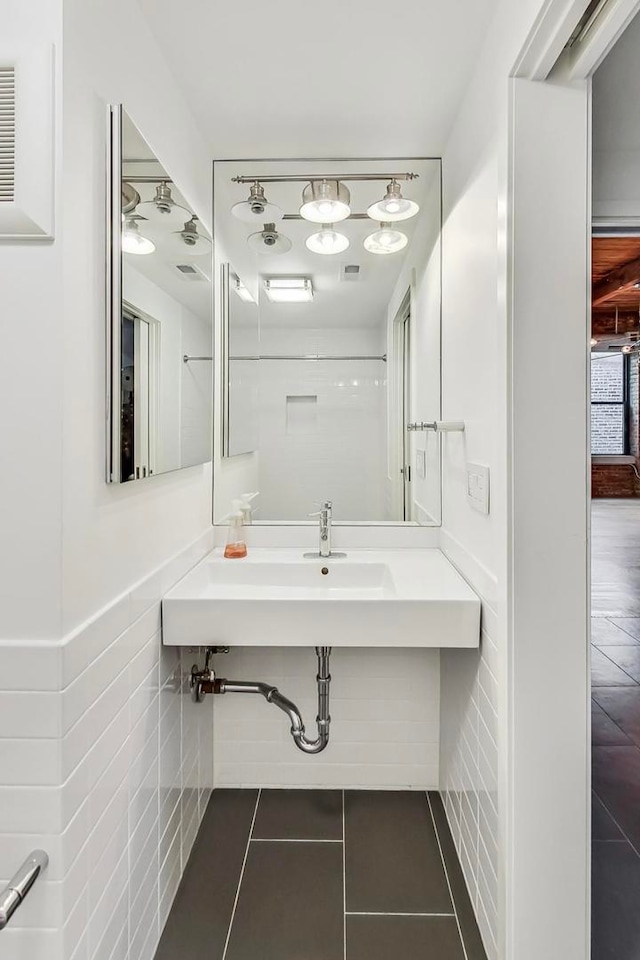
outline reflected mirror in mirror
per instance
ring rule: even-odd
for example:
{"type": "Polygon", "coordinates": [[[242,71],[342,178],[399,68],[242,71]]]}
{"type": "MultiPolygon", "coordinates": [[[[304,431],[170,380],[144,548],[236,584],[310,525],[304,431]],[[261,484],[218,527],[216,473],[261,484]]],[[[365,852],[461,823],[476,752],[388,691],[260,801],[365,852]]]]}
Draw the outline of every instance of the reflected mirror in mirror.
{"type": "Polygon", "coordinates": [[[219,161],[214,164],[214,227],[217,267],[224,277],[216,320],[223,349],[216,374],[221,393],[220,450],[214,464],[215,522],[224,522],[232,498],[258,491],[253,503],[256,522],[306,522],[322,501],[331,500],[337,522],[438,524],[440,520],[440,436],[433,432],[408,429],[413,422],[440,420],[440,270],[441,184],[439,159],[398,158],[382,160],[312,161],[219,161]],[[240,313],[239,290],[243,292],[249,320],[240,313]]]}
{"type": "Polygon", "coordinates": [[[126,112],[118,107],[111,107],[111,282],[110,327],[111,443],[108,479],[112,482],[126,482],[181,469],[212,460],[212,240],[207,230],[126,112]]]}

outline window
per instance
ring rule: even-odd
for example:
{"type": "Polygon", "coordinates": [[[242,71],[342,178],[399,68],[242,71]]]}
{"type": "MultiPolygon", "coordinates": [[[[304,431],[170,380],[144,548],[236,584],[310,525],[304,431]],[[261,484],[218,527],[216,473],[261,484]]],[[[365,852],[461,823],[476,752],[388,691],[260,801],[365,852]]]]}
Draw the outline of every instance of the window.
{"type": "Polygon", "coordinates": [[[628,357],[620,352],[609,355],[594,353],[591,360],[591,455],[623,455],[629,452],[628,423],[628,380],[629,370],[628,357]]]}

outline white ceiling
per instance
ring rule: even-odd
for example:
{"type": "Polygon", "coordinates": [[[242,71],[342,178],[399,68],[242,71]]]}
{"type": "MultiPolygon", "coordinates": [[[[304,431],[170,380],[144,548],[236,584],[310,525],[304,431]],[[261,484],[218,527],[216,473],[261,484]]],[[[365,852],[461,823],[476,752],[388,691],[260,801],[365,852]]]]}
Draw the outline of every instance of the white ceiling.
{"type": "Polygon", "coordinates": [[[267,4],[249,0],[236,5],[207,0],[138,0],[183,92],[202,128],[215,158],[269,157],[441,155],[465,86],[498,0],[397,0],[392,4],[376,0],[324,0],[323,4],[299,0],[272,0],[267,4]]]}

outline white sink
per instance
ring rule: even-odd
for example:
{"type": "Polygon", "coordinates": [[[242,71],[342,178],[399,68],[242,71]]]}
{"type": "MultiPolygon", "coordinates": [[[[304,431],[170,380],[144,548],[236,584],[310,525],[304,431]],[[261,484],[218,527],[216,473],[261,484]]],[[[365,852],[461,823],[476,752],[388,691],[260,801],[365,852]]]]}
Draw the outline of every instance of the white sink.
{"type": "Polygon", "coordinates": [[[168,645],[329,646],[472,647],[479,646],[480,600],[439,550],[352,550],[343,559],[303,559],[301,550],[253,548],[245,559],[226,560],[218,549],[198,564],[163,599],[163,642],[168,645]]]}

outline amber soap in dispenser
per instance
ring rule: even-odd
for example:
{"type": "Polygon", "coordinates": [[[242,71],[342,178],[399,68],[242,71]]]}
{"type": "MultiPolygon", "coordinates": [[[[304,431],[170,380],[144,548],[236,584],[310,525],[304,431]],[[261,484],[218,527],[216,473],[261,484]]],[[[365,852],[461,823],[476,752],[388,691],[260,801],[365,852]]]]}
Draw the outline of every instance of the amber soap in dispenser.
{"type": "Polygon", "coordinates": [[[232,505],[233,509],[229,517],[227,540],[224,552],[224,557],[230,559],[243,558],[247,556],[247,548],[244,535],[244,527],[240,501],[234,500],[232,505]]]}

